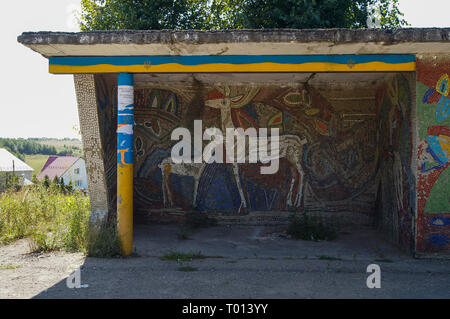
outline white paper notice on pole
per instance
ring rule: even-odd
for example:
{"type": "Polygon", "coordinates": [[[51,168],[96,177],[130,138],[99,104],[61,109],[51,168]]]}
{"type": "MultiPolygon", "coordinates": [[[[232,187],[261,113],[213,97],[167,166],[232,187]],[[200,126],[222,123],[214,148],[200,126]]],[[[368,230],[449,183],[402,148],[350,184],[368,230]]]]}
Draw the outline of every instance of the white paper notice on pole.
{"type": "Polygon", "coordinates": [[[132,110],[133,109],[134,99],[134,91],[133,86],[128,86],[122,85],[118,87],[118,110],[121,111],[128,109],[132,110]]]}
{"type": "Polygon", "coordinates": [[[117,133],[119,133],[131,135],[133,134],[133,125],[130,125],[126,124],[128,125],[123,125],[119,127],[118,126],[117,133]]]}

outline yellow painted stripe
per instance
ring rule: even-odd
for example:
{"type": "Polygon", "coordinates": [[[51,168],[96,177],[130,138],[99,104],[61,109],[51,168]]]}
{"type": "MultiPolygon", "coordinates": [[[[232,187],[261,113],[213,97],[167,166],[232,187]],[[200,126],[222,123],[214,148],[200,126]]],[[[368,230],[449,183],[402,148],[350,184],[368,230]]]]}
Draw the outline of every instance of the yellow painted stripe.
{"type": "Polygon", "coordinates": [[[414,62],[392,64],[383,62],[373,62],[350,65],[331,63],[316,62],[299,64],[285,64],[266,62],[264,63],[244,64],[240,65],[223,63],[215,63],[199,65],[183,65],[176,63],[171,63],[159,65],[137,65],[121,66],[105,64],[85,66],[50,65],[49,68],[50,73],[59,74],[88,73],[117,73],[121,72],[138,73],[194,73],[215,72],[219,73],[236,72],[391,72],[412,71],[416,71],[416,63],[414,62]]]}
{"type": "Polygon", "coordinates": [[[131,255],[133,248],[133,164],[125,164],[125,165],[118,163],[117,166],[117,211],[118,231],[118,235],[121,246],[122,252],[125,255],[131,255]]]}

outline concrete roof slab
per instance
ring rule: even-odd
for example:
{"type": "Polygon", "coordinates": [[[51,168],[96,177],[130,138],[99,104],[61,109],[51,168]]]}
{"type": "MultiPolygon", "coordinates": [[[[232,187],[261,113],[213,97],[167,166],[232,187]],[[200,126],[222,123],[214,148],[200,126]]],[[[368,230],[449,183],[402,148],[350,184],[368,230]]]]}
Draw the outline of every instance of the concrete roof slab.
{"type": "Polygon", "coordinates": [[[246,54],[256,55],[319,54],[408,54],[450,52],[450,28],[406,28],[395,30],[367,29],[283,29],[206,31],[188,30],[184,31],[162,30],[142,30],[99,31],[72,33],[62,32],[25,32],[17,38],[19,42],[47,57],[66,56],[94,56],[185,55],[239,55],[246,54]]]}

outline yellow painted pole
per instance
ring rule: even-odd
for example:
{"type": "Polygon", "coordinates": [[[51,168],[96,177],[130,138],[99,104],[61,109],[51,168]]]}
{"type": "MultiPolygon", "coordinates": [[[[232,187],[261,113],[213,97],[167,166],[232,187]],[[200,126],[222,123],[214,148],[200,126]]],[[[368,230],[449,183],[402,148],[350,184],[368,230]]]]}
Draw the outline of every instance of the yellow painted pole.
{"type": "Polygon", "coordinates": [[[134,86],[133,75],[128,73],[119,73],[118,78],[118,88],[117,151],[117,209],[118,235],[122,250],[123,255],[130,255],[133,250],[133,136],[134,114],[134,86]]]}

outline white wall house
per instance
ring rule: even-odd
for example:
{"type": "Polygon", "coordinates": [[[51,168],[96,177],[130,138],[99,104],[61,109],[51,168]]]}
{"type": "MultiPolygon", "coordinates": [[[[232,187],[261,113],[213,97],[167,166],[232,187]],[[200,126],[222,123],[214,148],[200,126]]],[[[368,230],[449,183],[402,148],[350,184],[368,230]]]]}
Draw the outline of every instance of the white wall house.
{"type": "Polygon", "coordinates": [[[38,176],[38,179],[43,180],[47,175],[50,181],[56,177],[63,180],[65,185],[69,185],[70,182],[75,189],[80,190],[87,190],[88,188],[85,160],[81,157],[69,156],[50,156],[38,176]]]}
{"type": "Polygon", "coordinates": [[[28,165],[5,149],[0,148],[0,190],[4,185],[6,178],[7,174],[11,174],[13,173],[17,175],[22,178],[20,182],[23,185],[27,185],[31,184],[32,175],[34,170],[28,165]]]}
{"type": "Polygon", "coordinates": [[[63,178],[65,186],[66,185],[68,185],[71,181],[73,187],[78,190],[83,189],[87,190],[88,188],[86,168],[85,161],[83,158],[79,158],[72,166],[68,168],[60,178],[63,178]]]}

